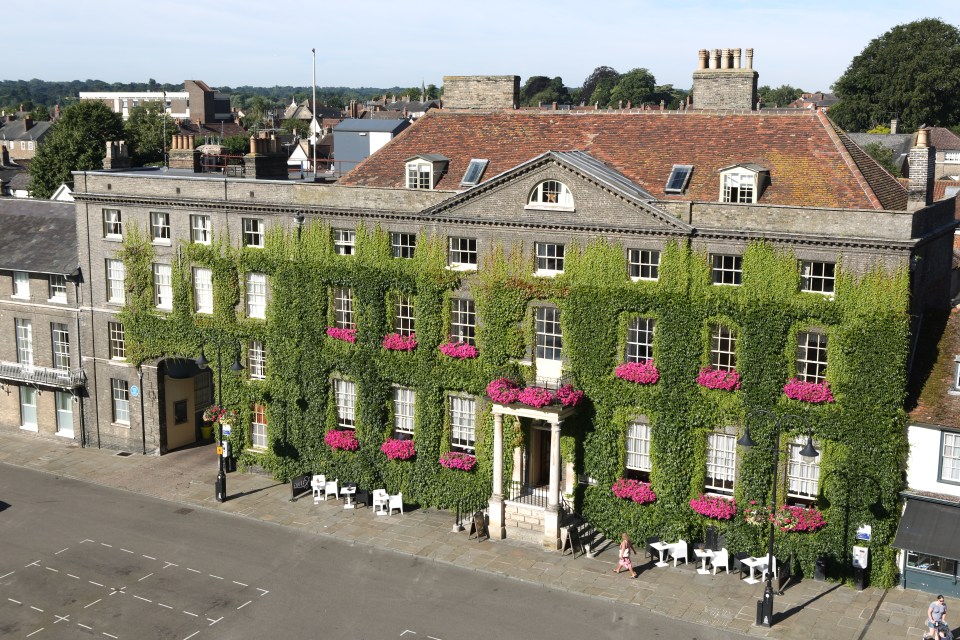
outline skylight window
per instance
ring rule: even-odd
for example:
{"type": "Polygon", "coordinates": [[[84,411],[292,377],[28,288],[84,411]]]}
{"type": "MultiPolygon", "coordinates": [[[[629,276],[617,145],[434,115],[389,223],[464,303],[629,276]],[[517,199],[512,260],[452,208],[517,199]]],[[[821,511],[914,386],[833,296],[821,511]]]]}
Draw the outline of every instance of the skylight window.
{"type": "Polygon", "coordinates": [[[487,159],[471,159],[470,163],[460,183],[460,186],[475,186],[480,180],[489,162],[487,159]]]}
{"type": "Polygon", "coordinates": [[[693,165],[673,165],[672,171],[668,179],[665,189],[665,193],[682,193],[686,188],[693,169],[693,165]]]}

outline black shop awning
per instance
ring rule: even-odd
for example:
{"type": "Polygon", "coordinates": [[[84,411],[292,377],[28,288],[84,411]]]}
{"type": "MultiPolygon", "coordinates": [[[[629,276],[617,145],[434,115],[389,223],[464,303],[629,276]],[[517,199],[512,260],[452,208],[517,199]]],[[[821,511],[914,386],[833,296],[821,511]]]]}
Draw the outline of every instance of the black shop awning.
{"type": "Polygon", "coordinates": [[[960,505],[950,505],[909,498],[897,531],[893,546],[900,549],[918,552],[951,559],[960,559],[960,505]]]}

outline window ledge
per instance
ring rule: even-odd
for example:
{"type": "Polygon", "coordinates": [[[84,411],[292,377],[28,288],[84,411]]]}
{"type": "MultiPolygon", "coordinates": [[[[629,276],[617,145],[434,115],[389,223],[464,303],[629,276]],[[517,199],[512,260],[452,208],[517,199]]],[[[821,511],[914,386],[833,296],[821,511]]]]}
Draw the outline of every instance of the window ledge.
{"type": "Polygon", "coordinates": [[[524,206],[524,210],[537,210],[552,211],[571,212],[575,212],[576,210],[574,206],[564,205],[555,205],[543,203],[529,204],[524,206]]]}
{"type": "Polygon", "coordinates": [[[155,239],[153,240],[152,240],[151,244],[155,246],[171,246],[173,241],[169,240],[159,240],[155,239]]]}
{"type": "MultiPolygon", "coordinates": [[[[637,277],[631,276],[630,279],[634,282],[654,282],[658,281],[658,278],[647,278],[636,276],[637,277]]],[[[730,286],[736,286],[735,284],[730,286]]]]}
{"type": "Polygon", "coordinates": [[[34,432],[38,432],[38,425],[21,425],[20,428],[21,430],[26,431],[34,432]]]}
{"type": "Polygon", "coordinates": [[[122,236],[116,235],[107,235],[109,236],[104,236],[103,240],[110,242],[122,242],[123,240],[122,236]]]}
{"type": "Polygon", "coordinates": [[[257,447],[251,446],[244,449],[245,452],[260,455],[264,455],[268,453],[268,449],[265,447],[257,447]]]}
{"type": "Polygon", "coordinates": [[[712,285],[715,286],[735,287],[739,287],[743,285],[741,284],[723,283],[713,282],[712,285]]]}
{"type": "Polygon", "coordinates": [[[66,304],[67,300],[64,298],[50,298],[46,301],[49,303],[56,304],[66,304]]]}
{"type": "Polygon", "coordinates": [[[467,264],[456,263],[448,265],[447,269],[453,271],[471,272],[478,270],[478,266],[473,264],[467,264]]]}
{"type": "Polygon", "coordinates": [[[539,277],[549,278],[553,278],[558,275],[563,274],[563,270],[538,270],[534,272],[534,276],[539,277]]]}
{"type": "Polygon", "coordinates": [[[11,298],[15,300],[24,300],[29,301],[31,296],[27,295],[11,295],[11,298]]]}

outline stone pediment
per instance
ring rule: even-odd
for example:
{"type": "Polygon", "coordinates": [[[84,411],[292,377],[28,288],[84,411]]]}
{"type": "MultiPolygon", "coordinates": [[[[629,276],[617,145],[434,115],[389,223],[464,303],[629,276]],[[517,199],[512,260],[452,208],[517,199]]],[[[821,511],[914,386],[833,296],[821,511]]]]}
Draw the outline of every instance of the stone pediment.
{"type": "Polygon", "coordinates": [[[689,225],[655,204],[655,198],[622,174],[583,152],[555,152],[551,151],[487,180],[424,211],[427,217],[540,227],[605,228],[640,230],[662,233],[690,233],[689,225]]]}

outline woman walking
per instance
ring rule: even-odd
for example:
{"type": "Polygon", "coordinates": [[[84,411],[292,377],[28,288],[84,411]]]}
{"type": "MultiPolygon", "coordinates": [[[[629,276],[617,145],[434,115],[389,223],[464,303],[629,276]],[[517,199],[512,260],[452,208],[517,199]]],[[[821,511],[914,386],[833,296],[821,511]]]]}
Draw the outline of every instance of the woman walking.
{"type": "Polygon", "coordinates": [[[638,573],[632,568],[631,556],[634,552],[633,546],[628,534],[624,532],[622,538],[619,548],[618,564],[615,573],[619,574],[621,569],[624,568],[631,572],[631,578],[638,578],[638,573]]]}

